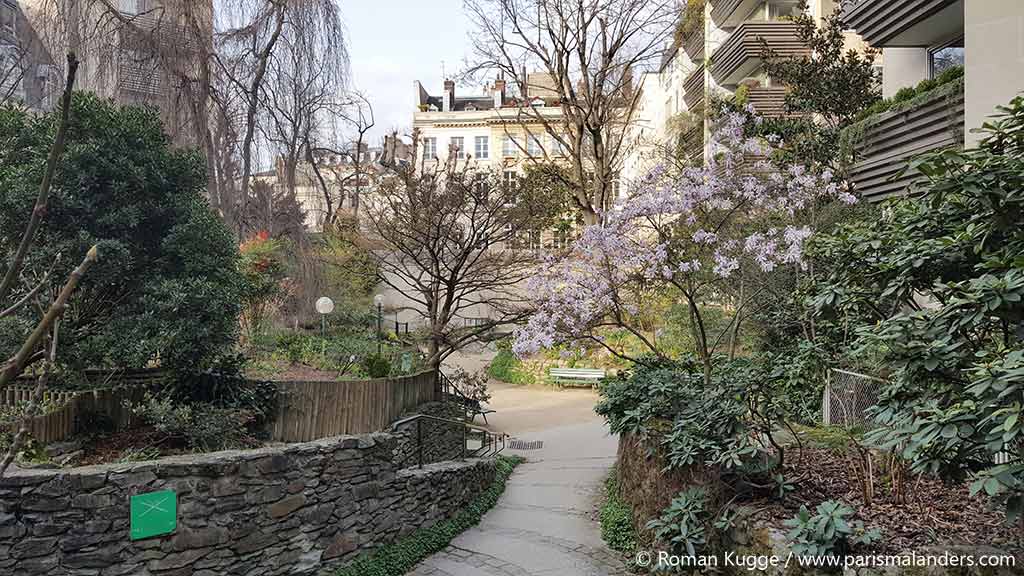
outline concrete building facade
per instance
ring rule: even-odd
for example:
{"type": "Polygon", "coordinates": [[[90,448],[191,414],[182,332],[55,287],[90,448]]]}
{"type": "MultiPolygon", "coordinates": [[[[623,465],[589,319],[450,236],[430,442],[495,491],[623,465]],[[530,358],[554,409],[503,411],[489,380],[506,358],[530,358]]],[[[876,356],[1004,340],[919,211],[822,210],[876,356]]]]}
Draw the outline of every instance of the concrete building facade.
{"type": "Polygon", "coordinates": [[[872,46],[881,50],[883,55],[883,96],[889,98],[913,88],[912,99],[904,97],[887,111],[868,118],[847,131],[856,155],[850,178],[863,196],[874,201],[905,192],[918,175],[903,171],[907,158],[940,149],[973,145],[979,136],[975,131],[1002,106],[1024,91],[1024,3],[1017,0],[851,0],[845,6],[844,21],[872,46]]]}
{"type": "Polygon", "coordinates": [[[60,79],[64,73],[64,54],[74,52],[80,61],[76,83],[76,89],[93,92],[121,103],[148,104],[158,108],[166,130],[177,145],[198,145],[193,119],[196,112],[190,104],[203,101],[191,92],[200,82],[199,56],[212,50],[213,34],[213,0],[194,2],[182,0],[76,0],[65,2],[46,0],[22,0],[26,17],[48,54],[52,55],[60,79]]]}
{"type": "MultiPolygon", "coordinates": [[[[807,53],[791,17],[799,10],[800,0],[690,0],[682,3],[683,21],[671,45],[667,47],[657,72],[646,74],[640,82],[642,106],[631,130],[657,144],[634,146],[623,170],[623,182],[634,182],[664,158],[657,155],[671,154],[696,162],[702,162],[711,127],[708,117],[708,104],[715,99],[731,98],[742,91],[745,100],[764,116],[783,114],[787,89],[764,73],[761,60],[761,40],[780,55],[796,56],[807,53]]],[[[832,0],[812,0],[807,7],[808,12],[818,20],[833,12],[836,6],[832,0]]],[[[856,35],[848,34],[848,46],[855,48],[862,44],[856,35]]]]}

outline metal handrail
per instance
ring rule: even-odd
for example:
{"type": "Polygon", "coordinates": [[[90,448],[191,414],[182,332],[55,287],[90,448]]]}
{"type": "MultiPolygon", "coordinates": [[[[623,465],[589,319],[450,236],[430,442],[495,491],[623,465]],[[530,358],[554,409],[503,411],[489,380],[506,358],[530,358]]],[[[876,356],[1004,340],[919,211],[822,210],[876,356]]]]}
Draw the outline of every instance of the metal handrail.
{"type": "Polygon", "coordinates": [[[424,414],[416,414],[394,422],[390,428],[390,432],[398,432],[399,428],[411,422],[416,422],[416,442],[417,466],[422,469],[424,463],[423,454],[424,442],[422,426],[423,420],[443,422],[460,426],[462,434],[462,447],[460,460],[466,457],[488,457],[498,454],[506,448],[508,434],[496,433],[481,427],[473,425],[463,421],[424,414]],[[467,450],[466,445],[467,440],[472,433],[482,434],[481,446],[474,450],[467,450]]]}
{"type": "Polygon", "coordinates": [[[448,376],[439,370],[437,374],[442,383],[441,389],[442,391],[442,401],[450,401],[453,397],[458,403],[465,404],[471,402],[479,402],[472,399],[465,395],[458,387],[453,384],[448,376]]]}

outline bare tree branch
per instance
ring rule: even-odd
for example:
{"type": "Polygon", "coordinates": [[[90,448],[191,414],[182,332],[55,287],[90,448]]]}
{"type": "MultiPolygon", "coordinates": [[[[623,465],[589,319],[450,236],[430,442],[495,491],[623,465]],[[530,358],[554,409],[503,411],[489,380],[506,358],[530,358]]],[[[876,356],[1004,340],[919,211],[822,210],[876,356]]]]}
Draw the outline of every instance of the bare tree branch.
{"type": "Polygon", "coordinates": [[[473,38],[474,60],[465,75],[497,72],[501,77],[511,79],[518,88],[520,101],[508,111],[508,122],[528,130],[539,126],[564,151],[571,169],[572,180],[565,182],[574,192],[573,200],[588,224],[598,223],[600,213],[610,208],[625,153],[626,128],[634,122],[640,95],[634,84],[634,74],[654,65],[671,33],[679,12],[676,0],[612,0],[608,1],[520,0],[465,0],[466,9],[477,30],[473,38]],[[556,117],[544,110],[558,105],[562,113],[556,117]],[[545,106],[531,105],[538,97],[545,106]]]}
{"type": "Polygon", "coordinates": [[[437,368],[446,357],[472,342],[486,340],[495,328],[521,321],[528,313],[521,283],[540,262],[537,252],[513,248],[517,230],[545,227],[561,213],[562,206],[544,195],[517,183],[504,183],[499,175],[469,167],[457,168],[452,161],[431,172],[421,173],[412,166],[388,165],[388,172],[364,205],[364,220],[383,283],[415,305],[427,328],[427,364],[437,368]],[[478,317],[473,325],[466,322],[475,307],[478,317]]]}
{"type": "Polygon", "coordinates": [[[49,307],[33,331],[12,358],[5,365],[0,373],[0,390],[22,373],[30,358],[36,351],[43,337],[50,329],[53,324],[63,313],[71,295],[86,272],[98,258],[98,248],[94,245],[87,253],[83,260],[69,276],[61,291],[49,307]]]}
{"type": "Polygon", "coordinates": [[[24,264],[25,257],[34,239],[35,234],[47,210],[51,184],[60,157],[63,153],[70,114],[72,93],[78,66],[78,59],[72,53],[67,55],[67,78],[61,104],[61,116],[54,142],[48,155],[45,169],[35,204],[25,231],[0,284],[0,302],[5,300],[14,286],[24,264]]]}

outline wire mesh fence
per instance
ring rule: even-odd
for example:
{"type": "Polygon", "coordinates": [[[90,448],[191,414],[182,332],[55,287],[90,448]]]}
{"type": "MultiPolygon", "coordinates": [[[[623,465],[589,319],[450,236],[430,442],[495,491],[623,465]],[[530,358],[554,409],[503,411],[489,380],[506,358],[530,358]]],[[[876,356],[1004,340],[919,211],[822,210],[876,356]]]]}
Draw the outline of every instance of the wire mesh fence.
{"type": "MultiPolygon", "coordinates": [[[[822,423],[827,426],[874,428],[876,425],[866,412],[878,403],[880,391],[886,381],[875,377],[839,369],[830,369],[823,397],[822,408],[822,423]]],[[[992,460],[995,465],[1008,464],[1016,460],[1015,454],[1021,453],[1019,447],[1007,445],[1004,450],[994,455],[992,460]]],[[[898,449],[902,451],[902,443],[898,449]]]]}
{"type": "Polygon", "coordinates": [[[825,425],[849,427],[870,425],[871,421],[866,412],[878,402],[880,392],[885,381],[868,375],[837,369],[830,369],[826,383],[822,405],[822,420],[825,425]]]}

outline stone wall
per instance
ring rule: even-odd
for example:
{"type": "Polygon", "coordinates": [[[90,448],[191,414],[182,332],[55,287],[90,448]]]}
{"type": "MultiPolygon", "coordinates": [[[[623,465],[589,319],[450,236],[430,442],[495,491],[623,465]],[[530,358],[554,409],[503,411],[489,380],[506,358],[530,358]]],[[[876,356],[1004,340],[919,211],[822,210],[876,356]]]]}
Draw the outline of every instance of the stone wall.
{"type": "Polygon", "coordinates": [[[443,519],[476,497],[495,478],[493,460],[467,460],[401,469],[394,463],[400,437],[378,433],[247,451],[234,451],[170,458],[149,462],[55,470],[18,470],[0,481],[0,573],[24,575],[170,576],[265,575],[311,573],[343,564],[360,554],[443,519]],[[129,540],[129,496],[163,489],[175,489],[178,499],[177,530],[171,535],[136,541],[129,540]]]}
{"type": "Polygon", "coordinates": [[[466,437],[467,429],[461,420],[464,416],[464,412],[448,403],[432,402],[419,406],[416,411],[408,416],[419,415],[433,416],[437,418],[404,418],[393,425],[392,432],[400,437],[399,445],[396,449],[395,461],[402,467],[417,466],[421,457],[424,464],[460,459],[465,456],[467,441],[466,437]]]}
{"type": "Polygon", "coordinates": [[[646,533],[646,524],[661,513],[678,493],[693,485],[704,485],[713,498],[718,492],[718,476],[716,470],[706,467],[696,467],[691,471],[667,470],[668,463],[658,446],[643,442],[639,436],[629,433],[620,435],[616,468],[622,497],[629,504],[633,511],[634,526],[642,533],[646,533]]]}
{"type": "Polygon", "coordinates": [[[396,452],[396,462],[403,467],[417,466],[422,457],[423,464],[427,464],[458,459],[465,455],[466,439],[465,433],[466,427],[458,422],[443,421],[425,418],[421,418],[398,425],[393,433],[402,437],[396,452]]]}

